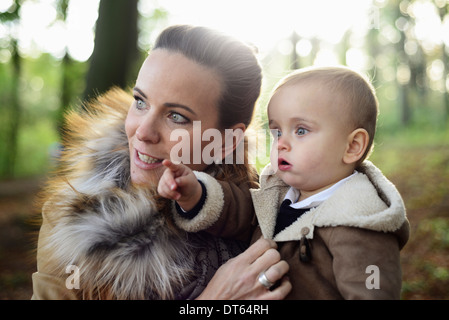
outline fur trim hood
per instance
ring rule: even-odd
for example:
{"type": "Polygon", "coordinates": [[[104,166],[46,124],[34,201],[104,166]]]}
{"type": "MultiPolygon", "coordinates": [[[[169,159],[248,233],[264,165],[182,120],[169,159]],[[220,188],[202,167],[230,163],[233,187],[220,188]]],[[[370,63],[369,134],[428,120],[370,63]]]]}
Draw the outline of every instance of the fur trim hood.
{"type": "MultiPolygon", "coordinates": [[[[348,180],[328,199],[317,207],[312,209],[303,215],[295,222],[276,235],[274,241],[284,241],[299,240],[304,236],[312,240],[314,227],[348,226],[362,228],[382,232],[396,232],[406,221],[405,207],[401,197],[395,186],[369,161],[365,161],[360,168],[359,173],[348,180]]],[[[289,188],[282,180],[275,175],[269,164],[261,173],[261,189],[252,189],[251,191],[259,223],[264,236],[271,238],[274,232],[277,214],[280,204],[289,188]]],[[[408,239],[399,239],[403,246],[408,239]]]]}
{"type": "MultiPolygon", "coordinates": [[[[86,114],[71,113],[68,117],[68,133],[58,174],[50,180],[44,199],[43,214],[43,224],[39,235],[38,252],[38,272],[67,278],[66,268],[71,265],[78,266],[80,273],[80,298],[95,299],[166,299],[179,298],[182,290],[195,290],[192,286],[195,268],[201,268],[195,260],[200,249],[209,241],[196,234],[190,234],[177,228],[172,221],[171,202],[156,198],[156,191],[134,187],[130,182],[128,143],[124,127],[127,112],[133,98],[121,90],[113,90],[90,105],[86,114]]],[[[216,246],[211,251],[217,251],[216,246]]],[[[203,279],[206,284],[208,279],[203,279]]]]}

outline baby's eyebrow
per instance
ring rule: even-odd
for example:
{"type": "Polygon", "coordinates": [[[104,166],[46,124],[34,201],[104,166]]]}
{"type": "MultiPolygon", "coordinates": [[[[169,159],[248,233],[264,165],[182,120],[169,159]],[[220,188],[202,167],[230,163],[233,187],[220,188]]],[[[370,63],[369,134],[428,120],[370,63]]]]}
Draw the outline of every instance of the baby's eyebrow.
{"type": "Polygon", "coordinates": [[[294,117],[290,119],[295,122],[300,122],[310,124],[316,124],[317,122],[313,120],[304,118],[302,117],[294,117]]]}
{"type": "Polygon", "coordinates": [[[291,119],[291,120],[301,122],[310,122],[310,121],[302,117],[294,117],[292,118],[291,119]]]}
{"type": "MultiPolygon", "coordinates": [[[[315,121],[301,117],[293,117],[288,119],[290,123],[291,122],[295,122],[293,123],[300,122],[311,124],[315,124],[317,122],[315,121]]],[[[268,123],[269,127],[271,125],[275,125],[277,124],[275,120],[271,119],[269,119],[268,123]]]]}

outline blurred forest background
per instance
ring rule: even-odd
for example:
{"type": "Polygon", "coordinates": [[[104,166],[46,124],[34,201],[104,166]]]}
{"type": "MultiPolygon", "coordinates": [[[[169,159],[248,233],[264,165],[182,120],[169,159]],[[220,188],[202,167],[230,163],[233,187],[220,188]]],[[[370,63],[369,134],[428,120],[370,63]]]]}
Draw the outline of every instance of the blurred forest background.
{"type": "MultiPolygon", "coordinates": [[[[260,57],[264,70],[264,86],[257,115],[263,121],[265,117],[265,107],[271,88],[284,75],[293,69],[329,62],[355,67],[369,75],[377,89],[381,110],[375,148],[371,159],[396,185],[403,196],[412,228],[411,240],[402,252],[403,274],[403,299],[449,299],[449,0],[373,0],[366,18],[367,22],[365,30],[348,29],[337,42],[331,43],[317,37],[307,37],[297,29],[262,52],[260,57]],[[323,62],[325,55],[333,57],[323,62]]],[[[161,6],[163,2],[139,0],[102,0],[85,14],[86,18],[96,21],[92,36],[94,40],[92,54],[81,59],[64,46],[57,52],[47,52],[37,46],[32,50],[23,50],[18,26],[28,18],[40,19],[38,15],[33,16],[31,6],[46,3],[52,17],[50,26],[66,27],[70,0],[1,0],[0,7],[0,299],[28,299],[31,295],[31,273],[35,271],[35,239],[33,235],[40,227],[31,222],[40,212],[33,205],[35,196],[52,167],[52,158],[57,156],[64,113],[69,108],[81,108],[81,102],[103,92],[113,85],[125,88],[131,86],[155,36],[170,23],[170,11],[161,6]]]]}

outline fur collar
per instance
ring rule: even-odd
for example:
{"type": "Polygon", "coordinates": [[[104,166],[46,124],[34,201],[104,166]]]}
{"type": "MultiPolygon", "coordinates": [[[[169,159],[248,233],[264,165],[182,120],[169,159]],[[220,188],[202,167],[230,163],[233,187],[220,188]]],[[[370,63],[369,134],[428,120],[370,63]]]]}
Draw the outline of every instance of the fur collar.
{"type": "MultiPolygon", "coordinates": [[[[317,207],[304,214],[294,223],[275,236],[274,241],[283,241],[300,240],[303,235],[310,239],[313,235],[314,227],[347,226],[363,228],[383,232],[393,232],[399,229],[406,220],[404,203],[399,193],[393,184],[369,161],[365,161],[361,167],[360,173],[352,177],[347,181],[327,200],[317,207]]],[[[280,204],[289,187],[273,173],[270,164],[261,173],[261,189],[251,190],[257,216],[264,237],[272,237],[280,204]]]]}
{"type": "Polygon", "coordinates": [[[51,271],[66,278],[65,269],[71,265],[76,265],[80,271],[80,286],[83,298],[112,299],[172,299],[191,277],[194,263],[194,255],[187,239],[187,234],[174,227],[169,214],[162,210],[155,198],[155,192],[133,187],[130,182],[128,143],[124,128],[125,119],[132,97],[120,90],[115,90],[100,98],[89,106],[87,114],[72,113],[67,117],[69,130],[65,144],[65,150],[62,155],[59,173],[50,181],[43,210],[43,217],[52,227],[49,235],[40,240],[40,250],[47,261],[51,261],[51,271]]]}

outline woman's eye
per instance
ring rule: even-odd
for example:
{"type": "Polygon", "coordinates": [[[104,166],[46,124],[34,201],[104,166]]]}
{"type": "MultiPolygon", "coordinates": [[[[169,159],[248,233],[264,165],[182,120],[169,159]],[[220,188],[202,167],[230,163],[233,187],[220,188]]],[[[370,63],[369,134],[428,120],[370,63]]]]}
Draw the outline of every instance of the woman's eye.
{"type": "Polygon", "coordinates": [[[170,119],[174,122],[180,124],[185,124],[189,122],[189,119],[188,119],[180,114],[175,112],[172,112],[169,116],[170,119]]]}
{"type": "Polygon", "coordinates": [[[139,98],[135,97],[136,104],[136,108],[140,110],[142,110],[146,108],[146,105],[144,101],[139,98]]]}
{"type": "Polygon", "coordinates": [[[303,135],[307,134],[309,131],[307,129],[303,128],[299,128],[296,130],[296,134],[300,136],[303,135]]]}

